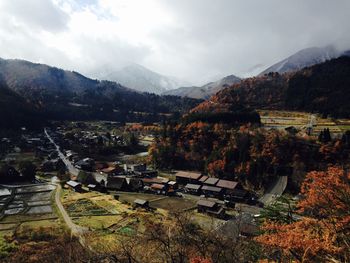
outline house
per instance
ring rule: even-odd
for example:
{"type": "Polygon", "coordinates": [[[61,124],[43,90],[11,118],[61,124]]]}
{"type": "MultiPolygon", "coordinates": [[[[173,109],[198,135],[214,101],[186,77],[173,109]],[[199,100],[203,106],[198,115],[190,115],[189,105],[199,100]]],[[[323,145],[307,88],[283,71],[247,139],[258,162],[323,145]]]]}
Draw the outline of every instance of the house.
{"type": "Polygon", "coordinates": [[[223,188],[213,186],[203,185],[201,188],[202,193],[207,196],[220,198],[221,197],[223,196],[223,188]]]}
{"type": "Polygon", "coordinates": [[[76,192],[82,192],[82,187],[81,183],[71,180],[67,182],[66,185],[70,188],[76,192]]]}
{"type": "Polygon", "coordinates": [[[128,185],[128,190],[133,192],[137,192],[143,189],[144,185],[143,181],[141,179],[137,178],[126,178],[128,185]]]}
{"type": "Polygon", "coordinates": [[[127,172],[129,171],[134,172],[138,172],[145,171],[147,167],[146,168],[146,164],[134,164],[130,165],[124,164],[124,171],[127,172]]]}
{"type": "Polygon", "coordinates": [[[217,187],[223,188],[225,198],[226,197],[230,197],[235,195],[235,192],[239,192],[237,188],[238,188],[238,182],[227,180],[220,179],[217,183],[216,186],[217,187]]]}
{"type": "Polygon", "coordinates": [[[149,186],[151,186],[153,184],[167,184],[169,181],[169,179],[160,177],[157,177],[153,178],[143,178],[142,180],[144,184],[144,185],[149,186]]]}
{"type": "Polygon", "coordinates": [[[220,179],[216,178],[208,177],[210,178],[206,178],[208,179],[204,181],[204,184],[207,185],[211,186],[215,186],[219,180],[220,179]]]}
{"type": "Polygon", "coordinates": [[[153,183],[150,187],[150,189],[158,194],[166,194],[168,192],[168,188],[167,185],[154,183],[154,185],[153,183]]]}
{"type": "Polygon", "coordinates": [[[125,191],[128,189],[128,185],[125,177],[117,176],[108,176],[107,181],[106,188],[111,190],[120,191],[125,191]]]}
{"type": "Polygon", "coordinates": [[[167,184],[169,188],[169,189],[176,190],[178,189],[178,184],[174,181],[169,181],[167,184]]]}
{"type": "Polygon", "coordinates": [[[197,202],[197,209],[199,213],[206,213],[214,216],[220,218],[224,218],[225,216],[225,212],[224,208],[214,201],[209,200],[205,199],[202,199],[197,202]]]}
{"type": "Polygon", "coordinates": [[[187,184],[184,189],[186,190],[184,191],[190,194],[199,195],[200,193],[200,191],[201,185],[193,184],[187,184]]]}
{"type": "Polygon", "coordinates": [[[149,201],[141,199],[138,199],[134,200],[134,203],[135,207],[148,208],[149,208],[149,201]]]}
{"type": "Polygon", "coordinates": [[[202,173],[192,172],[181,171],[177,172],[175,176],[176,176],[176,181],[178,184],[185,185],[189,183],[198,183],[198,181],[202,175],[200,174],[202,173]]]}
{"type": "Polygon", "coordinates": [[[92,171],[92,169],[94,165],[94,160],[90,158],[85,158],[75,163],[75,167],[78,169],[79,169],[87,171],[92,171]]]}

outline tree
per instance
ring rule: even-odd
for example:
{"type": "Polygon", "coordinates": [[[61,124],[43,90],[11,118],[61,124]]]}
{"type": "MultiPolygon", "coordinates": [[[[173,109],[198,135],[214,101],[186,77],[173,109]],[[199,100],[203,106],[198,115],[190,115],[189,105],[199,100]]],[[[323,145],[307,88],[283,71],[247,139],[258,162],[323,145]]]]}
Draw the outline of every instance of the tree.
{"type": "Polygon", "coordinates": [[[24,180],[33,181],[35,178],[36,173],[37,169],[35,165],[32,162],[28,161],[23,161],[19,163],[19,170],[22,175],[23,179],[24,180]]]}
{"type": "Polygon", "coordinates": [[[289,258],[295,259],[301,262],[348,262],[350,259],[350,174],[339,168],[332,167],[325,171],[308,173],[302,187],[301,193],[304,198],[297,204],[297,212],[301,213],[300,221],[288,223],[275,222],[267,219],[262,228],[264,233],[255,239],[268,248],[274,248],[279,250],[281,254],[289,258]]]}

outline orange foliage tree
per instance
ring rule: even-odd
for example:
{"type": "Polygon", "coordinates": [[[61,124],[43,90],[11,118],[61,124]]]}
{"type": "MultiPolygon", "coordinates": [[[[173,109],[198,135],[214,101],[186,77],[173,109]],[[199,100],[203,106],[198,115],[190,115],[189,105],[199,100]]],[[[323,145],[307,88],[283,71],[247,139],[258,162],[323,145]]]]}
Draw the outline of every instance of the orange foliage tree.
{"type": "Polygon", "coordinates": [[[327,171],[313,172],[308,173],[302,187],[301,193],[304,197],[298,204],[298,211],[302,215],[298,221],[288,224],[283,224],[270,221],[266,221],[263,226],[264,233],[255,239],[268,248],[276,248],[282,251],[283,255],[294,259],[300,262],[348,262],[350,259],[350,174],[339,168],[331,167],[327,171]]]}

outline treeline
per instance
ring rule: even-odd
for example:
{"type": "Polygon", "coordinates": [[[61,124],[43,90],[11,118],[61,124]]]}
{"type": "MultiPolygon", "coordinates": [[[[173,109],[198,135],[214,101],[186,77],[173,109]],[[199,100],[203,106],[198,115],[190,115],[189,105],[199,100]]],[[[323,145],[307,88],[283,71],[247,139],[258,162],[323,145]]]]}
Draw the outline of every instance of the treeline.
{"type": "Polygon", "coordinates": [[[256,190],[267,187],[274,178],[283,175],[289,176],[289,190],[297,192],[306,173],[313,170],[323,170],[330,164],[346,164],[349,160],[349,152],[350,148],[346,136],[341,140],[335,140],[325,143],[319,143],[277,131],[268,131],[247,125],[236,128],[227,124],[219,123],[215,124],[202,122],[194,122],[189,124],[169,124],[164,126],[154,145],[150,148],[150,160],[155,167],[166,169],[178,169],[199,170],[216,177],[240,181],[245,187],[256,190]]]}

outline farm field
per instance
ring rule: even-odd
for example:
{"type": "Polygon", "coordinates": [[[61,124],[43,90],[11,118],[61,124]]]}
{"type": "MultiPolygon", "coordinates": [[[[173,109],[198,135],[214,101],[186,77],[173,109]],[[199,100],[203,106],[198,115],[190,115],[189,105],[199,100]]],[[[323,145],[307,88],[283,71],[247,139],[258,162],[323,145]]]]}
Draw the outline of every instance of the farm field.
{"type": "Polygon", "coordinates": [[[60,221],[55,211],[52,201],[52,194],[56,187],[50,184],[40,184],[36,185],[31,185],[11,187],[2,187],[0,193],[0,235],[8,234],[21,227],[41,227],[59,225],[60,221]]]}
{"type": "Polygon", "coordinates": [[[332,136],[337,137],[341,136],[343,132],[350,129],[350,120],[346,119],[340,119],[322,118],[320,115],[303,112],[279,111],[272,111],[262,110],[257,112],[259,112],[263,126],[269,129],[273,128],[276,129],[284,129],[288,127],[292,126],[296,128],[300,131],[306,131],[307,125],[313,123],[312,136],[318,136],[323,129],[327,128],[331,131],[332,136]]]}

